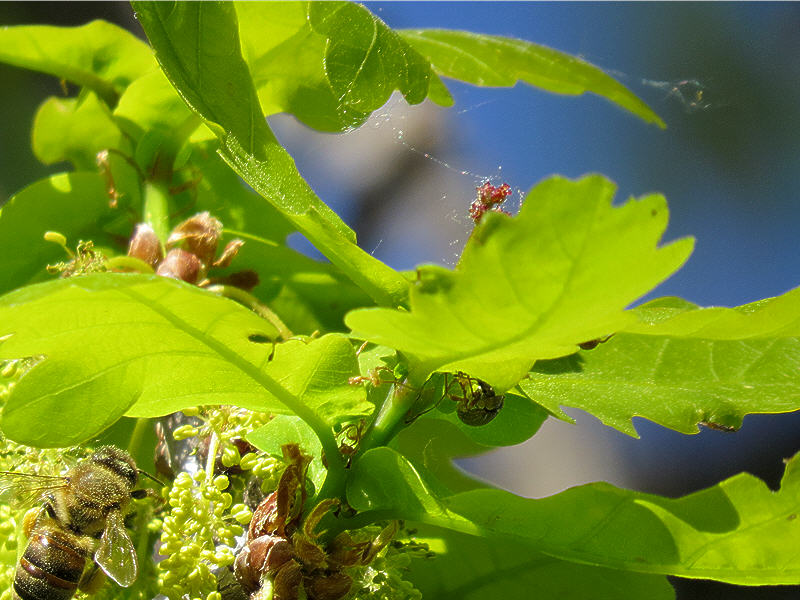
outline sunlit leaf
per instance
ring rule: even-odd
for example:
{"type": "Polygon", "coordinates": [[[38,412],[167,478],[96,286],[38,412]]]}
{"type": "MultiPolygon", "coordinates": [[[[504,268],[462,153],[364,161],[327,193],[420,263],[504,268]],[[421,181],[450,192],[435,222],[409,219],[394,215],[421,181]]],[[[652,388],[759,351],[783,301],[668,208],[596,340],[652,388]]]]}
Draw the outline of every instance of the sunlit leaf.
{"type": "Polygon", "coordinates": [[[258,274],[259,283],[252,293],[277,313],[294,333],[307,334],[314,332],[342,331],[344,314],[352,308],[372,304],[371,299],[334,265],[312,259],[286,246],[286,236],[295,229],[281,213],[246,186],[242,186],[238,177],[210,148],[214,143],[198,144],[191,158],[191,164],[204,174],[190,197],[194,211],[208,210],[223,223],[227,232],[222,243],[237,237],[246,241],[236,258],[226,270],[214,274],[231,274],[248,268],[258,274]]]}
{"type": "Polygon", "coordinates": [[[45,241],[43,236],[49,230],[57,231],[64,235],[72,247],[81,239],[92,239],[98,244],[103,244],[108,239],[103,232],[103,227],[119,217],[119,211],[110,207],[104,179],[97,172],[78,172],[55,175],[32,184],[18,193],[0,209],[0,282],[0,293],[4,293],[27,283],[49,277],[46,270],[47,265],[67,260],[66,252],[57,244],[45,241]]]}
{"type": "Polygon", "coordinates": [[[446,89],[432,72],[428,63],[400,37],[362,6],[343,2],[277,3],[237,2],[236,6],[244,53],[266,114],[289,112],[309,126],[325,131],[341,131],[361,125],[373,111],[381,107],[395,88],[401,90],[409,103],[419,103],[427,96],[442,104],[453,104],[446,89]]]}
{"type": "Polygon", "coordinates": [[[127,142],[113,121],[108,107],[93,93],[88,93],[79,98],[66,98],[50,97],[40,107],[36,115],[32,132],[32,144],[34,153],[41,162],[48,164],[69,160],[79,170],[92,170],[97,168],[96,157],[100,151],[110,149],[123,150],[128,148],[127,142]]]}
{"type": "Polygon", "coordinates": [[[365,401],[363,389],[348,384],[348,379],[358,368],[352,344],[343,336],[330,335],[313,341],[293,340],[274,347],[268,340],[277,336],[270,324],[238,304],[205,291],[160,277],[116,274],[98,274],[30,286],[0,298],[0,337],[11,335],[0,346],[0,359],[42,355],[47,358],[18,382],[2,413],[3,432],[12,439],[39,446],[65,446],[94,436],[122,416],[155,417],[202,404],[232,404],[253,410],[298,414],[319,434],[338,421],[371,412],[372,406],[365,401]],[[41,419],[55,411],[60,418],[46,429],[36,425],[41,419]]]}
{"type": "Polygon", "coordinates": [[[614,184],[599,176],[591,176],[575,181],[555,177],[542,182],[528,194],[517,218],[490,212],[472,234],[455,271],[434,267],[418,267],[418,279],[410,294],[411,312],[376,309],[356,310],[345,318],[355,336],[399,349],[417,362],[416,370],[424,376],[433,371],[460,370],[484,380],[502,391],[515,384],[530,368],[535,360],[569,355],[577,351],[577,344],[617,331],[637,319],[624,308],[664,279],[684,263],[693,245],[689,238],[661,247],[656,246],[667,224],[667,209],[663,196],[651,195],[613,207],[614,184]]]}
{"type": "Polygon", "coordinates": [[[248,434],[245,439],[260,450],[278,458],[283,458],[281,447],[285,444],[293,443],[299,445],[303,453],[312,457],[309,467],[308,476],[318,491],[327,476],[327,470],[322,461],[322,447],[315,433],[306,423],[296,416],[284,415],[276,415],[268,423],[248,434]]]}
{"type": "Polygon", "coordinates": [[[660,298],[635,309],[641,321],[625,328],[626,332],[650,335],[715,340],[768,339],[791,337],[800,337],[800,288],[796,288],[780,296],[768,298],[734,308],[716,307],[701,308],[680,298],[660,298]]]}
{"type": "Polygon", "coordinates": [[[451,30],[406,30],[399,32],[401,36],[430,61],[439,75],[461,80],[479,86],[512,86],[521,81],[548,91],[563,94],[576,95],[591,92],[606,98],[648,122],[664,128],[665,124],[648,106],[623,85],[598,68],[579,58],[547,47],[522,40],[506,37],[451,30]]]}
{"type": "Polygon", "coordinates": [[[114,106],[119,95],[131,81],[156,67],[151,51],[146,45],[129,32],[113,24],[98,20],[79,27],[60,27],[45,25],[29,25],[0,28],[0,61],[16,66],[44,72],[91,89],[110,106],[114,106]]]}

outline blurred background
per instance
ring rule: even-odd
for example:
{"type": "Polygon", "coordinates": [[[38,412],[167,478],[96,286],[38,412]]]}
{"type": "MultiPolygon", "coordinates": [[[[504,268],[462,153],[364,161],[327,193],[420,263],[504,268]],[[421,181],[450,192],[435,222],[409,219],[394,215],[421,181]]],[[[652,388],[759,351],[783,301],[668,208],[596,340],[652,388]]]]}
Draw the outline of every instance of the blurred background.
{"type": "MultiPolygon", "coordinates": [[[[367,2],[369,8],[393,28],[451,28],[518,37],[578,55],[613,74],[652,107],[669,125],[665,131],[649,126],[597,96],[561,97],[520,85],[512,89],[483,89],[447,81],[456,102],[449,110],[426,103],[411,108],[395,97],[359,130],[341,135],[318,134],[301,127],[291,117],[275,116],[269,121],[314,189],[357,231],[361,246],[396,269],[409,269],[422,262],[453,264],[470,228],[467,210],[481,181],[508,182],[519,197],[540,179],[557,172],[574,178],[588,172],[602,172],[619,185],[619,199],[656,191],[668,197],[672,217],[666,240],[693,234],[698,242],[690,262],[653,295],[678,295],[699,304],[731,306],[782,293],[800,284],[800,257],[796,233],[800,215],[800,3],[609,3],[367,2]]],[[[538,498],[584,482],[603,480],[644,491],[676,496],[701,488],[746,469],[777,489],[783,469],[782,459],[800,450],[800,414],[748,416],[737,434],[709,430],[687,437],[638,418],[635,423],[641,439],[633,439],[606,427],[587,414],[572,409],[576,426],[550,419],[535,438],[524,444],[460,462],[464,468],[519,494],[538,498]]],[[[0,101],[4,118],[0,133],[0,204],[21,187],[60,168],[38,165],[30,149],[29,131],[34,112],[45,96],[62,93],[56,80],[0,64],[0,101]]],[[[82,24],[94,18],[106,18],[142,35],[126,3],[8,3],[0,3],[0,25],[29,23],[82,24]]],[[[676,582],[680,598],[796,598],[799,591],[786,588],[739,590],[721,584],[676,582]]]]}

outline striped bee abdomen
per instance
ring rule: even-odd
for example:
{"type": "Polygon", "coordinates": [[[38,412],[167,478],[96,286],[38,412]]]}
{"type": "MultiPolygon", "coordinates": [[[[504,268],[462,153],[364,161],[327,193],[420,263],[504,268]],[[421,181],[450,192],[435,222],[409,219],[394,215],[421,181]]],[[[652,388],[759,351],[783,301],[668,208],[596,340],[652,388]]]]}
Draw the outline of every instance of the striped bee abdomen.
{"type": "Polygon", "coordinates": [[[48,528],[43,528],[33,533],[17,567],[13,588],[13,596],[15,600],[69,600],[74,594],[81,580],[89,554],[87,550],[75,536],[48,528]]]}

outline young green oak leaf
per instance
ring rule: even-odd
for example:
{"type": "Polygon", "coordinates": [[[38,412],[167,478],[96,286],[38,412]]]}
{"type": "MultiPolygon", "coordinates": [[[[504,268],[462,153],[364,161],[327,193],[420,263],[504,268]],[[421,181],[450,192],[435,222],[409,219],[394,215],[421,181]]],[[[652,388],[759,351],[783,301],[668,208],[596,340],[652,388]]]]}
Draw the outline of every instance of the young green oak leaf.
{"type": "Polygon", "coordinates": [[[800,337],[800,287],[779,296],[763,299],[734,308],[720,307],[702,308],[680,298],[658,298],[635,309],[639,322],[626,327],[625,332],[659,336],[672,336],[685,338],[724,340],[757,339],[769,339],[789,337],[800,337]]]}
{"type": "Polygon", "coordinates": [[[80,443],[94,436],[123,416],[155,417],[202,404],[229,404],[260,411],[297,414],[335,451],[331,426],[339,421],[367,414],[372,410],[361,387],[349,385],[348,379],[357,372],[357,360],[351,342],[342,335],[329,335],[314,341],[294,340],[275,346],[269,340],[278,336],[270,324],[240,305],[200,289],[161,277],[104,273],[53,281],[26,287],[0,299],[0,359],[40,356],[46,358],[18,382],[2,413],[2,429],[9,438],[35,446],[61,446],[80,443]],[[43,419],[51,419],[48,429],[36,425],[43,419]]]}
{"type": "Polygon", "coordinates": [[[773,492],[759,479],[744,472],[717,485],[675,500],[628,490],[601,483],[583,485],[543,499],[526,499],[502,490],[480,488],[444,497],[434,497],[412,465],[391,449],[384,447],[368,451],[355,463],[347,488],[348,502],[357,510],[368,510],[377,516],[415,521],[472,535],[520,542],[536,551],[563,560],[626,571],[696,578],[708,578],[741,585],[787,585],[800,583],[800,555],[795,551],[800,528],[800,454],[788,462],[779,492],[773,492]]]}
{"type": "Polygon", "coordinates": [[[36,114],[32,131],[32,148],[37,159],[48,165],[67,160],[71,161],[77,170],[93,171],[97,169],[97,154],[102,150],[114,149],[124,152],[129,150],[128,143],[111,117],[109,107],[93,93],[83,93],[79,98],[63,98],[51,96],[40,106],[36,114]]]}
{"type": "Polygon", "coordinates": [[[303,453],[311,456],[313,460],[309,463],[308,474],[317,491],[321,488],[327,474],[327,470],[322,460],[322,447],[314,431],[300,418],[292,415],[275,415],[268,423],[248,434],[245,439],[260,450],[278,458],[283,458],[282,445],[291,443],[299,445],[303,453]]]}
{"type": "Polygon", "coordinates": [[[428,62],[379,19],[361,5],[341,2],[274,3],[236,2],[236,7],[243,50],[265,113],[289,112],[309,126],[322,131],[342,131],[361,125],[373,111],[381,107],[394,89],[400,89],[409,103],[420,103],[426,96],[441,104],[450,105],[452,101],[443,84],[432,71],[428,62]]]}
{"type": "Polygon", "coordinates": [[[796,289],[781,296],[734,308],[701,308],[678,298],[664,298],[652,301],[634,310],[641,320],[629,326],[621,333],[593,349],[568,357],[536,363],[529,377],[520,382],[520,388],[531,398],[562,419],[571,420],[560,410],[560,406],[570,406],[588,411],[605,423],[629,435],[637,435],[630,419],[640,416],[683,433],[698,433],[698,425],[725,430],[739,429],[746,414],[788,412],[800,409],[800,380],[797,376],[800,365],[800,292],[796,289]]]}
{"type": "Polygon", "coordinates": [[[598,68],[578,58],[556,50],[519,39],[461,31],[443,30],[404,30],[399,32],[403,38],[430,61],[438,75],[464,81],[478,86],[512,86],[521,81],[548,91],[563,94],[576,95],[591,92],[604,97],[648,122],[664,128],[665,124],[647,105],[621,84],[598,68]]]}
{"type": "Polygon", "coordinates": [[[432,372],[462,370],[504,391],[515,384],[537,360],[573,354],[580,343],[618,331],[637,319],[625,307],[657,285],[682,265],[692,250],[692,239],[684,239],[658,248],[668,217],[664,198],[655,194],[615,207],[611,204],[615,188],[611,182],[596,174],[574,182],[557,176],[540,183],[528,195],[517,218],[491,212],[474,231],[454,272],[440,267],[419,267],[418,280],[410,295],[411,312],[376,309],[355,310],[345,317],[355,336],[398,349],[412,360],[412,371],[421,382],[432,372]]]}
{"type": "Polygon", "coordinates": [[[112,108],[120,95],[132,80],[157,67],[149,48],[131,33],[113,24],[98,20],[79,27],[61,27],[40,25],[4,27],[0,31],[0,61],[16,66],[43,72],[91,89],[112,108]]]}
{"type": "Polygon", "coordinates": [[[16,194],[0,210],[0,294],[34,281],[38,281],[50,277],[45,265],[67,260],[66,252],[56,244],[44,240],[44,234],[51,229],[65,235],[73,249],[80,239],[92,239],[96,244],[101,245],[111,241],[102,233],[105,226],[120,215],[110,207],[105,181],[99,173],[93,171],[57,174],[33,183],[16,194]]]}

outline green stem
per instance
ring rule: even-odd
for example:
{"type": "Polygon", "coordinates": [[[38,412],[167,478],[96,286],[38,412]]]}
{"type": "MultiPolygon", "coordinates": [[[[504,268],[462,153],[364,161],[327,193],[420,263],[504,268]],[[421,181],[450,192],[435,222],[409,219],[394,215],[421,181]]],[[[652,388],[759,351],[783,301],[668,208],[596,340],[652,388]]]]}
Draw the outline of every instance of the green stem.
{"type": "Polygon", "coordinates": [[[271,240],[243,231],[226,228],[224,228],[222,233],[231,235],[265,245],[271,247],[280,247],[280,244],[271,240]]]}
{"type": "Polygon", "coordinates": [[[144,221],[151,226],[163,246],[165,245],[169,232],[169,214],[168,201],[170,196],[168,186],[165,182],[149,180],[144,183],[144,221]]]}
{"type": "Polygon", "coordinates": [[[106,265],[109,270],[117,270],[124,269],[146,274],[153,274],[154,272],[153,268],[147,263],[140,259],[130,256],[119,255],[112,257],[107,260],[106,265]]]}
{"type": "Polygon", "coordinates": [[[251,294],[239,288],[233,286],[216,284],[208,286],[205,289],[236,301],[251,309],[254,312],[272,324],[277,330],[282,340],[287,340],[294,335],[291,331],[275,313],[251,294]]]}
{"type": "Polygon", "coordinates": [[[127,450],[130,455],[135,456],[145,434],[150,424],[150,420],[146,418],[138,418],[135,425],[128,444],[127,450]]]}
{"type": "Polygon", "coordinates": [[[205,484],[208,488],[213,485],[214,471],[217,454],[219,450],[219,437],[216,432],[212,432],[209,442],[207,459],[206,461],[205,484]]]}
{"type": "Polygon", "coordinates": [[[376,412],[377,416],[365,433],[359,445],[358,456],[372,448],[385,445],[396,436],[398,432],[409,424],[409,414],[427,377],[421,377],[418,372],[411,372],[405,382],[392,386],[383,402],[376,412]]]}

